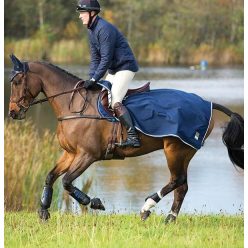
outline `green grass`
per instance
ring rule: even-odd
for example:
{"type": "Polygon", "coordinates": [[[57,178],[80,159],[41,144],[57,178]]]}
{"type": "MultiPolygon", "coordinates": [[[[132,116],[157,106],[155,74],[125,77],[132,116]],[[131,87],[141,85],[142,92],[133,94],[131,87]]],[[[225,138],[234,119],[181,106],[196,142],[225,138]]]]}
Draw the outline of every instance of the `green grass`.
{"type": "Polygon", "coordinates": [[[5,212],[5,248],[24,247],[81,247],[97,247],[136,248],[140,247],[144,248],[159,247],[180,247],[184,248],[189,247],[203,248],[210,247],[222,248],[235,247],[243,247],[244,228],[243,221],[243,215],[231,216],[215,215],[211,216],[179,215],[177,222],[169,225],[163,224],[164,216],[160,216],[153,214],[146,222],[142,222],[138,215],[118,215],[114,214],[106,215],[88,214],[80,216],[76,216],[68,214],[51,213],[51,219],[45,223],[40,221],[36,213],[20,212],[5,212]]]}

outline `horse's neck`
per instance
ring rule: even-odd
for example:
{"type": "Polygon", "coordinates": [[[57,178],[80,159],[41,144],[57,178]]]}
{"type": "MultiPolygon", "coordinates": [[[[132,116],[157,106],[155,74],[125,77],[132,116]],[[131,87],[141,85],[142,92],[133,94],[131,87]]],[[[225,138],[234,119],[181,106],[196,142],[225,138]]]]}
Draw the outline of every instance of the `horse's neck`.
{"type": "MultiPolygon", "coordinates": [[[[36,62],[32,63],[30,67],[31,71],[37,74],[40,78],[42,82],[42,90],[44,94],[48,97],[68,91],[73,89],[79,80],[75,79],[77,78],[73,78],[69,75],[66,75],[63,71],[59,72],[54,70],[48,65],[40,63],[34,63],[36,62]]],[[[54,98],[49,99],[49,101],[57,117],[63,115],[67,114],[69,110],[70,95],[72,94],[68,93],[54,98]]]]}

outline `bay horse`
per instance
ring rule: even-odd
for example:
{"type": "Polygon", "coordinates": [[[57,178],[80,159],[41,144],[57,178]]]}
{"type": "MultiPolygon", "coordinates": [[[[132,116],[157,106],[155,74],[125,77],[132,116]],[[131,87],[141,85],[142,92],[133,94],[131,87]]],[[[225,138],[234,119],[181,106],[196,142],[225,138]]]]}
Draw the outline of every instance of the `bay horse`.
{"type": "MultiPolygon", "coordinates": [[[[113,123],[106,119],[100,117],[97,108],[97,101],[101,88],[90,89],[86,90],[83,86],[79,88],[75,87],[81,79],[62,69],[49,63],[43,62],[22,62],[12,54],[11,59],[14,65],[11,77],[11,93],[9,107],[9,116],[14,119],[20,120],[25,118],[25,114],[31,105],[48,100],[58,120],[57,133],[59,143],[63,150],[63,155],[60,157],[55,166],[47,175],[41,198],[40,207],[38,211],[39,216],[42,220],[46,220],[50,217],[49,208],[52,200],[53,188],[53,184],[58,177],[65,174],[62,180],[63,187],[68,193],[82,205],[86,205],[93,209],[105,210],[104,206],[99,198],[91,198],[72,184],[74,180],[82,174],[90,165],[96,161],[107,159],[105,155],[109,147],[109,141],[113,134],[113,123]],[[71,108],[72,98],[75,106],[83,109],[83,116],[80,118],[73,117],[71,108]],[[46,98],[42,100],[35,100],[40,92],[44,93],[46,98]]],[[[156,150],[163,149],[166,157],[168,166],[171,174],[169,182],[159,191],[147,197],[140,213],[142,220],[146,220],[151,213],[149,209],[154,206],[165,196],[174,190],[174,200],[170,211],[165,220],[167,222],[175,221],[178,215],[185,196],[188,190],[187,177],[187,171],[189,163],[197,151],[197,150],[186,144],[176,137],[171,136],[159,138],[151,137],[139,132],[139,136],[142,144],[141,148],[123,148],[115,147],[114,154],[114,158],[120,155],[123,157],[134,157],[143,155],[152,152],[156,150]]],[[[212,117],[206,134],[205,139],[209,136],[213,129],[216,118],[216,112],[220,111],[229,116],[230,120],[225,129],[223,135],[223,141],[227,148],[231,162],[244,170],[244,119],[238,114],[221,105],[212,103],[212,117]]],[[[115,139],[120,140],[122,136],[126,137],[125,127],[122,133],[118,128],[115,139]]]]}

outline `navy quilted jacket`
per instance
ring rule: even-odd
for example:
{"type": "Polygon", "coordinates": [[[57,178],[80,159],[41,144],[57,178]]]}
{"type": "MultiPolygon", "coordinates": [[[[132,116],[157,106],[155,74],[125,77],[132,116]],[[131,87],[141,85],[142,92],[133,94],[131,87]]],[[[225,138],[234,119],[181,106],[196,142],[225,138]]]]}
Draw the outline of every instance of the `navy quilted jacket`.
{"type": "Polygon", "coordinates": [[[97,81],[101,79],[107,71],[111,74],[114,74],[119,71],[125,70],[129,70],[134,72],[138,72],[138,65],[135,58],[133,53],[125,37],[119,32],[117,28],[108,22],[98,16],[97,16],[94,22],[88,31],[90,44],[91,60],[90,67],[89,76],[97,81]]]}

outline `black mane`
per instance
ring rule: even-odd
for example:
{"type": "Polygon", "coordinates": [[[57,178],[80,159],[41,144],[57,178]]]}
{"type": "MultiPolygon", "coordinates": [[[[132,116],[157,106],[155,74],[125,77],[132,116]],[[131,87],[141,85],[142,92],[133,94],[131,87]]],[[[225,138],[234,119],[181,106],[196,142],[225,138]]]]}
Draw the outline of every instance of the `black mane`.
{"type": "Polygon", "coordinates": [[[60,72],[64,72],[63,73],[67,75],[65,76],[69,76],[73,78],[78,80],[82,80],[82,79],[75,75],[69,72],[64,69],[60,68],[60,67],[48,62],[38,62],[40,63],[47,66],[52,67],[52,69],[54,69],[60,72]]]}

